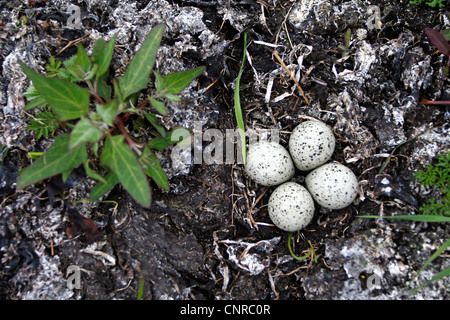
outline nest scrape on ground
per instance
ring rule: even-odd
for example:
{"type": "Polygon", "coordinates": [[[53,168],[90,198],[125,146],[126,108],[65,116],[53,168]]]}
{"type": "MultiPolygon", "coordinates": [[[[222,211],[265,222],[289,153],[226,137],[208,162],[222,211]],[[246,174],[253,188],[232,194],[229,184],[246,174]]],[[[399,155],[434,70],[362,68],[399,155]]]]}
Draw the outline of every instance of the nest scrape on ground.
{"type": "MultiPolygon", "coordinates": [[[[409,1],[245,0],[145,0],[105,1],[82,0],[28,1],[0,1],[0,103],[2,107],[0,145],[5,147],[0,174],[0,298],[5,299],[137,299],[140,280],[143,280],[143,299],[450,299],[449,278],[434,282],[411,296],[407,292],[450,266],[444,253],[416,278],[417,272],[430,256],[449,238],[450,230],[447,224],[361,219],[362,214],[420,214],[418,207],[432,197],[439,197],[435,190],[420,186],[413,174],[436,160],[438,154],[449,150],[449,107],[442,105],[421,105],[421,99],[450,101],[449,79],[442,80],[447,57],[436,51],[423,32],[426,26],[442,30],[450,27],[448,8],[431,8],[425,4],[411,5],[409,1]],[[18,65],[20,59],[41,73],[50,56],[63,60],[74,54],[79,42],[89,49],[98,37],[109,39],[117,32],[117,42],[111,68],[120,76],[146,35],[159,22],[167,25],[154,69],[163,74],[204,65],[207,71],[182,92],[182,101],[168,103],[169,115],[163,119],[165,127],[181,126],[192,130],[201,121],[203,130],[214,128],[223,131],[236,128],[233,100],[235,84],[243,54],[243,32],[248,34],[248,53],[240,88],[246,130],[262,134],[272,128],[280,130],[280,144],[286,146],[291,132],[299,122],[312,118],[321,120],[333,128],[337,143],[332,160],[345,164],[355,172],[360,182],[359,196],[352,205],[344,209],[331,211],[317,206],[312,224],[294,235],[294,250],[299,254],[313,246],[317,258],[297,261],[288,253],[287,234],[272,225],[267,212],[267,203],[272,189],[251,182],[240,164],[196,164],[172,165],[170,149],[157,155],[168,176],[171,189],[167,192],[153,186],[153,206],[149,209],[140,208],[121,187],[116,187],[98,202],[86,201],[95,182],[77,170],[63,187],[48,180],[21,191],[14,189],[19,171],[32,163],[26,153],[44,151],[52,144],[53,136],[39,139],[27,127],[37,110],[24,111],[23,93],[30,83],[18,65]],[[101,240],[90,243],[86,233],[70,234],[72,209],[96,223],[101,240]],[[75,265],[81,273],[80,288],[68,286],[68,272],[75,265]],[[80,10],[82,25],[78,28],[69,27],[73,5],[80,10]],[[380,186],[380,177],[390,180],[390,193],[380,186]],[[310,102],[306,103],[291,75],[295,76],[310,102]],[[347,29],[351,31],[351,40],[346,48],[342,47],[347,29]],[[274,49],[290,71],[290,76],[274,56],[274,49]]],[[[303,184],[305,175],[298,172],[293,180],[303,184]]]]}

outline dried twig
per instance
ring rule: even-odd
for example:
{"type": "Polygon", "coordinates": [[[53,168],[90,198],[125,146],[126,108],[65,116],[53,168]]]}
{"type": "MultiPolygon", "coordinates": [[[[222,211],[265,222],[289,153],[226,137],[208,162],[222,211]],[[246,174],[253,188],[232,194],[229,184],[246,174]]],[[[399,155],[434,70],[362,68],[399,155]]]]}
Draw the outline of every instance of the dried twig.
{"type": "Polygon", "coordinates": [[[276,58],[279,62],[283,68],[288,73],[289,77],[293,79],[296,85],[303,97],[308,106],[312,106],[311,105],[309,101],[297,80],[292,74],[285,64],[276,51],[273,51],[273,53],[276,58]]]}

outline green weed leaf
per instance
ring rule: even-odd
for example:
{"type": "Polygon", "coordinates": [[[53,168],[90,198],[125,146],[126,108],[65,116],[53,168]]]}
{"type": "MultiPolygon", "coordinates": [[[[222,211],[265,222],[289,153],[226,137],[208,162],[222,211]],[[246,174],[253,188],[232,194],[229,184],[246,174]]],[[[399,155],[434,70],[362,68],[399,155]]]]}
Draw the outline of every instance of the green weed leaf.
{"type": "Polygon", "coordinates": [[[109,71],[108,71],[98,78],[96,83],[97,85],[97,89],[98,93],[101,97],[107,101],[109,101],[111,100],[112,92],[112,87],[106,83],[109,76],[109,71]]]}
{"type": "Polygon", "coordinates": [[[36,131],[36,138],[39,139],[42,137],[48,137],[49,133],[54,133],[57,128],[59,127],[58,120],[55,114],[50,111],[42,111],[35,118],[30,120],[30,124],[27,129],[31,130],[36,131]]]}
{"type": "Polygon", "coordinates": [[[167,109],[165,107],[164,103],[157,100],[152,97],[149,97],[149,100],[152,106],[162,115],[166,115],[167,113],[167,109]]]}
{"type": "Polygon", "coordinates": [[[82,117],[75,126],[70,136],[69,150],[71,150],[87,142],[95,143],[101,139],[103,135],[102,131],[95,126],[89,119],[82,117]]]}
{"type": "Polygon", "coordinates": [[[160,187],[166,190],[170,189],[167,178],[166,174],[162,168],[158,159],[152,152],[148,146],[145,146],[142,154],[139,160],[142,164],[148,176],[154,180],[160,187]]]}
{"type": "Polygon", "coordinates": [[[108,136],[106,140],[105,147],[101,156],[101,163],[109,167],[113,171],[123,186],[132,196],[140,204],[145,207],[149,207],[151,203],[151,190],[146,176],[140,164],[135,156],[128,146],[124,142],[124,136],[108,136]]]}
{"type": "Polygon", "coordinates": [[[163,78],[163,90],[165,90],[169,93],[174,95],[175,94],[179,94],[190,82],[201,74],[205,69],[205,67],[199,67],[194,69],[183,71],[173,73],[168,75],[163,78]]]}
{"type": "Polygon", "coordinates": [[[74,84],[64,80],[55,78],[46,78],[30,68],[26,66],[23,62],[19,62],[20,65],[25,73],[32,81],[34,86],[50,105],[62,121],[79,118],[86,115],[89,109],[89,101],[90,95],[89,90],[80,87],[74,84]]]}
{"type": "Polygon", "coordinates": [[[88,161],[84,163],[84,168],[87,175],[92,178],[102,183],[107,184],[107,181],[101,176],[92,169],[90,168],[89,163],[92,161],[88,161]]]}
{"type": "Polygon", "coordinates": [[[161,136],[165,137],[166,136],[166,132],[163,126],[159,124],[157,119],[156,115],[152,113],[147,113],[149,114],[145,114],[145,115],[147,119],[158,132],[161,136]]]}
{"type": "Polygon", "coordinates": [[[180,147],[184,147],[188,145],[186,141],[190,141],[190,134],[188,130],[179,128],[176,128],[171,131],[166,133],[165,137],[160,136],[152,139],[148,142],[146,146],[151,149],[161,151],[166,148],[174,144],[178,144],[180,147]],[[177,137],[182,137],[182,138],[181,142],[171,135],[176,131],[177,137]],[[179,134],[182,133],[182,135],[179,134]]]}
{"type": "Polygon", "coordinates": [[[111,61],[117,34],[115,34],[113,38],[105,45],[104,45],[103,49],[99,52],[98,57],[95,61],[95,63],[98,63],[99,67],[97,73],[97,78],[98,78],[104,74],[108,69],[111,61]]]}
{"type": "Polygon", "coordinates": [[[149,81],[150,74],[152,70],[157,51],[165,28],[165,24],[161,24],[154,27],[151,31],[134,57],[131,61],[124,75],[118,79],[122,96],[125,99],[132,94],[146,88],[149,81]]]}
{"type": "Polygon", "coordinates": [[[71,151],[68,150],[69,142],[69,135],[62,135],[54,139],[55,141],[48,151],[31,165],[22,172],[17,183],[17,188],[20,189],[37,182],[77,167],[87,160],[87,154],[85,149],[85,145],[81,145],[71,151]]]}
{"type": "Polygon", "coordinates": [[[117,184],[118,184],[119,180],[117,176],[112,172],[111,172],[104,178],[105,182],[100,182],[95,186],[91,192],[91,198],[95,200],[99,198],[105,194],[117,184]]]}
{"type": "Polygon", "coordinates": [[[92,66],[91,60],[90,59],[87,53],[82,44],[79,44],[78,49],[76,61],[76,65],[80,66],[81,69],[86,73],[88,73],[90,70],[92,66]]]}
{"type": "Polygon", "coordinates": [[[113,121],[115,118],[117,112],[118,106],[117,100],[113,99],[108,103],[104,105],[97,105],[96,107],[96,111],[97,113],[108,126],[112,127],[113,125],[113,121]]]}

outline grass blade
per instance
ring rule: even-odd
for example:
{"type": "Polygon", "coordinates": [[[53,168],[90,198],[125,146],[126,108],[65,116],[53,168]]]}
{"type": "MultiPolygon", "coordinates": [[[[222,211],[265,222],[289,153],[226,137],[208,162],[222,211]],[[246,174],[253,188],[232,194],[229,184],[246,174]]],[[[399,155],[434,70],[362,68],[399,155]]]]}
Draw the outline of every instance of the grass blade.
{"type": "Polygon", "coordinates": [[[235,114],[238,127],[241,140],[241,149],[244,165],[246,164],[246,149],[245,128],[240,101],[240,94],[239,92],[241,75],[242,75],[245,62],[247,42],[247,35],[248,34],[244,33],[244,43],[243,58],[237,79],[236,80],[236,84],[234,94],[234,100],[235,114]]]}
{"type": "Polygon", "coordinates": [[[368,218],[389,219],[397,219],[414,221],[423,222],[450,222],[450,217],[434,215],[409,215],[387,216],[367,215],[358,216],[361,218],[368,218]]]}
{"type": "Polygon", "coordinates": [[[434,259],[435,259],[450,246],[450,239],[449,239],[434,253],[422,267],[418,272],[419,275],[434,259]]]}
{"type": "Polygon", "coordinates": [[[436,275],[431,279],[425,283],[416,288],[412,290],[409,294],[412,294],[418,291],[424,287],[435,281],[439,280],[445,277],[450,276],[450,268],[448,268],[444,270],[436,275]]]}

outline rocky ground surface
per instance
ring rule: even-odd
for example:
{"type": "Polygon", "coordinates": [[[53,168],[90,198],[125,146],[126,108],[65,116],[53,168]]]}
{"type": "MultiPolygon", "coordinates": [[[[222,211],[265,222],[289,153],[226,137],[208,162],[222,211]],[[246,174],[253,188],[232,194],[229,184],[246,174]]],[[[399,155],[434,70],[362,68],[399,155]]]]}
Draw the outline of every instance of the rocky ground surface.
{"type": "MultiPolygon", "coordinates": [[[[246,0],[77,0],[33,1],[0,1],[0,83],[2,167],[0,173],[0,298],[5,299],[136,299],[141,278],[145,299],[450,299],[449,279],[442,279],[411,295],[409,291],[450,266],[447,250],[417,277],[417,272],[430,256],[450,235],[448,224],[362,219],[361,214],[392,215],[421,213],[417,208],[431,197],[440,197],[436,191],[420,185],[413,176],[449,147],[449,109],[443,105],[420,105],[421,99],[450,100],[449,80],[441,80],[447,57],[437,52],[425,35],[424,28],[450,29],[450,17],[446,8],[430,8],[426,4],[412,5],[408,1],[246,0]],[[165,126],[192,128],[197,121],[203,121],[203,129],[215,128],[225,132],[236,127],[233,104],[234,87],[243,54],[243,32],[248,34],[248,57],[241,82],[241,100],[247,129],[258,133],[271,128],[280,129],[280,143],[286,146],[290,133],[299,122],[311,118],[320,119],[332,127],[337,139],[333,160],[348,165],[360,179],[360,195],[350,207],[332,211],[317,207],[313,221],[307,228],[294,235],[294,250],[299,254],[313,244],[317,259],[294,260],[288,252],[286,234],[272,225],[267,212],[267,201],[273,188],[261,187],[250,180],[240,164],[188,164],[173,166],[169,150],[158,155],[168,175],[171,189],[168,193],[154,186],[153,205],[149,210],[139,207],[128,194],[117,186],[98,202],[87,201],[95,182],[80,172],[71,175],[61,194],[53,194],[50,180],[23,190],[15,190],[18,172],[31,163],[27,152],[45,151],[53,140],[53,135],[38,139],[27,127],[37,110],[24,111],[23,91],[30,85],[17,62],[22,60],[41,72],[51,55],[63,60],[74,54],[79,42],[89,49],[96,38],[118,36],[112,65],[119,76],[149,30],[159,22],[167,26],[154,68],[161,74],[204,65],[206,70],[183,94],[182,102],[168,104],[171,116],[164,118],[165,126]],[[69,235],[71,209],[94,221],[102,238],[90,244],[85,234],[69,235]],[[307,105],[295,85],[274,57],[274,49],[296,77],[312,105],[307,105]],[[72,287],[66,282],[74,269],[80,272],[80,286],[72,287]],[[73,22],[74,6],[79,9],[82,20],[80,27],[73,22]],[[379,184],[380,176],[391,180],[389,193],[379,184]],[[341,48],[348,28],[351,32],[351,41],[346,49],[341,48]]],[[[293,181],[303,182],[304,174],[297,173],[293,181]]]]}

